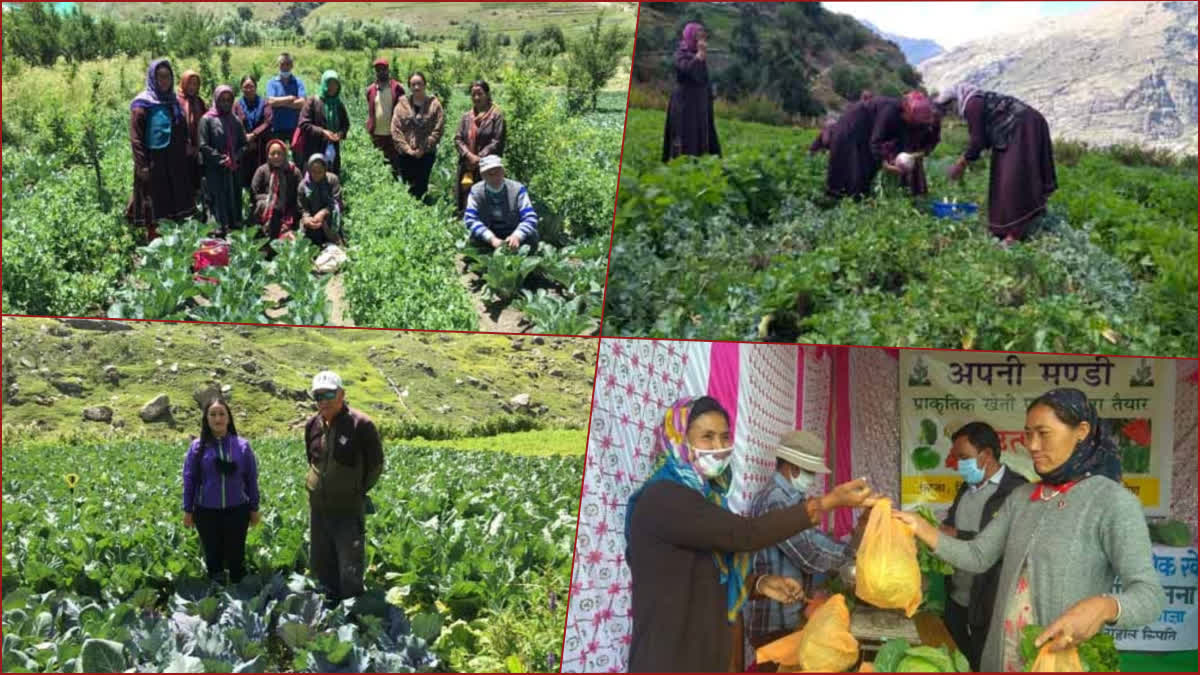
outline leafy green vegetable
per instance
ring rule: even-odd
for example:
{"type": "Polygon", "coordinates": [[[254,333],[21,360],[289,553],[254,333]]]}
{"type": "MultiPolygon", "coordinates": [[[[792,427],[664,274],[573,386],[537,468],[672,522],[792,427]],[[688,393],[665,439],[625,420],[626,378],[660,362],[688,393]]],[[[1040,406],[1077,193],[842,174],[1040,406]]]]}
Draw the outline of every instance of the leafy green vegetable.
{"type": "Polygon", "coordinates": [[[913,463],[917,470],[923,471],[928,470],[935,469],[941,464],[941,457],[939,453],[930,446],[918,446],[913,450],[911,455],[913,463]]]}
{"type": "MultiPolygon", "coordinates": [[[[1120,656],[1112,636],[1102,631],[1098,633],[1077,647],[1081,663],[1088,672],[1120,672],[1120,656]]],[[[1044,631],[1044,627],[1037,625],[1029,625],[1022,630],[1021,653],[1027,671],[1036,659],[1039,649],[1033,645],[1037,637],[1044,631]]]]}
{"type": "Polygon", "coordinates": [[[1164,522],[1154,522],[1149,525],[1149,531],[1152,541],[1158,544],[1176,547],[1184,547],[1190,545],[1193,541],[1190,528],[1187,524],[1176,520],[1168,520],[1164,522]]]}
{"type": "Polygon", "coordinates": [[[896,672],[948,672],[929,659],[918,656],[911,655],[906,653],[897,666],[896,672]]]}
{"type": "Polygon", "coordinates": [[[889,639],[884,644],[875,657],[874,665],[877,672],[898,672],[896,669],[906,652],[911,646],[906,640],[900,639],[889,639]]]}
{"type": "Polygon", "coordinates": [[[921,420],[921,442],[926,445],[933,445],[938,440],[938,431],[936,423],[932,420],[926,418],[921,420]]]}
{"type": "MultiPolygon", "coordinates": [[[[918,562],[923,574],[953,575],[954,571],[953,566],[935,555],[930,547],[918,539],[918,562]]],[[[930,507],[926,505],[920,505],[915,508],[915,512],[931,525],[935,527],[940,527],[940,523],[930,507]]]]}

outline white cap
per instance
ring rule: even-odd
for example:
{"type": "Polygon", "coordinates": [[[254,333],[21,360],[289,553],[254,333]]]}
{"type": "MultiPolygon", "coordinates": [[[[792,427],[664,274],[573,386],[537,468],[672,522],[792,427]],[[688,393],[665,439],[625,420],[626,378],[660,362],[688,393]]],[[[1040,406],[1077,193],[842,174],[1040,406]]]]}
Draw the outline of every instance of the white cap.
{"type": "Polygon", "coordinates": [[[326,390],[337,390],[342,389],[342,379],[337,373],[330,371],[323,371],[315,375],[313,379],[310,391],[313,393],[326,390]]]}
{"type": "Polygon", "coordinates": [[[501,157],[496,155],[488,155],[481,158],[479,162],[479,169],[481,173],[486,173],[486,172],[496,168],[503,168],[503,163],[501,157]]]}
{"type": "Polygon", "coordinates": [[[830,470],[823,461],[824,449],[824,443],[812,432],[805,430],[794,430],[783,435],[780,439],[776,451],[776,457],[792,464],[802,469],[819,474],[829,474],[830,470]]]}

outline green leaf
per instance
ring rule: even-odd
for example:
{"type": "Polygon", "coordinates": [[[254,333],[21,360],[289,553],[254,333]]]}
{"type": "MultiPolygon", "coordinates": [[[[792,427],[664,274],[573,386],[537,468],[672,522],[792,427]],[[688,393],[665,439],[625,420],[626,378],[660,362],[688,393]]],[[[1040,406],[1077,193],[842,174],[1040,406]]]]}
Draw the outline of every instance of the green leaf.
{"type": "Polygon", "coordinates": [[[120,643],[108,640],[96,639],[88,639],[83,644],[81,652],[81,672],[98,673],[117,673],[124,672],[127,668],[124,651],[124,646],[120,643]]]}

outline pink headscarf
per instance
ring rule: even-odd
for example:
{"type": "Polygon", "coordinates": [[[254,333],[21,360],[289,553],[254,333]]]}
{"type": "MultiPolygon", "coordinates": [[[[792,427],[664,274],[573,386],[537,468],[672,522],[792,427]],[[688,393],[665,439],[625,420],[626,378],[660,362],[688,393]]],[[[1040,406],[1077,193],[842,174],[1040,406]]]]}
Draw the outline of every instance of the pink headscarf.
{"type": "Polygon", "coordinates": [[[919,125],[924,125],[933,124],[935,117],[933,107],[927,96],[921,92],[913,90],[904,96],[902,102],[903,109],[906,114],[910,124],[919,125]]]}
{"type": "Polygon", "coordinates": [[[697,38],[698,34],[704,27],[698,22],[689,22],[684,27],[682,33],[682,37],[677,48],[688,51],[697,51],[697,38]]]}

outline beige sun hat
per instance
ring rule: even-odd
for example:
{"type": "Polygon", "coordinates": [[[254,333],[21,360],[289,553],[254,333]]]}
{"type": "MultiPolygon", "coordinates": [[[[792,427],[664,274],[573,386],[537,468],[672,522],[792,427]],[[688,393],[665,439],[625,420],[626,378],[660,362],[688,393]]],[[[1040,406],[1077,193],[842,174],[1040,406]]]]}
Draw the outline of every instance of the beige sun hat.
{"type": "Polygon", "coordinates": [[[831,472],[824,462],[824,442],[812,432],[799,429],[782,434],[776,449],[776,457],[808,471],[819,474],[827,474],[831,472]]]}

